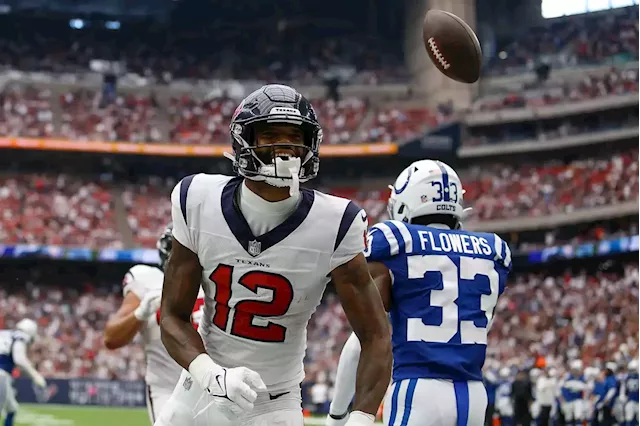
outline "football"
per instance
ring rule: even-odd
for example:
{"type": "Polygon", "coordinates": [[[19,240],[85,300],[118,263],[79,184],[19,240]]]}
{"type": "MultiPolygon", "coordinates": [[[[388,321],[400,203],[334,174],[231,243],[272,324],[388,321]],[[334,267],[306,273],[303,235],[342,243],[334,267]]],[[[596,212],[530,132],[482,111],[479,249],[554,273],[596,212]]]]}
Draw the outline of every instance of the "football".
{"type": "Polygon", "coordinates": [[[455,15],[445,11],[432,9],[427,12],[424,22],[423,35],[425,47],[432,62],[440,71],[448,77],[459,82],[468,83],[474,83],[479,79],[482,62],[482,54],[479,41],[473,30],[461,19],[455,15]]]}

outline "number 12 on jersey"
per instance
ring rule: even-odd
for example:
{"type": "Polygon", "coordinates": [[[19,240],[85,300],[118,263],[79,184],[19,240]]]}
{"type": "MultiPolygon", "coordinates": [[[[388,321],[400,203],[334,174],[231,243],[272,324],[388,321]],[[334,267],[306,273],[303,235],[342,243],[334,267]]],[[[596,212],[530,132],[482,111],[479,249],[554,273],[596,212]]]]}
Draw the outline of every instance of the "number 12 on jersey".
{"type": "Polygon", "coordinates": [[[459,331],[461,344],[487,344],[488,327],[491,323],[499,292],[499,276],[493,261],[479,258],[459,257],[460,267],[456,265],[450,257],[443,255],[414,255],[407,258],[409,279],[421,279],[429,272],[441,273],[443,288],[430,291],[430,306],[440,307],[442,311],[442,320],[440,325],[425,325],[422,318],[408,318],[407,329],[407,340],[441,343],[448,343],[459,331]],[[480,308],[486,317],[487,327],[477,327],[472,320],[460,320],[460,307],[456,302],[461,294],[460,287],[464,285],[472,285],[478,275],[488,277],[490,288],[490,293],[480,295],[480,308]],[[461,280],[472,282],[465,283],[461,280]]]}
{"type": "MultiPolygon", "coordinates": [[[[230,334],[255,341],[270,342],[284,342],[286,335],[286,327],[270,322],[263,326],[252,324],[255,316],[264,317],[274,317],[286,315],[293,300],[293,287],[290,281],[281,275],[262,271],[251,271],[245,273],[237,280],[237,284],[257,294],[259,289],[271,290],[272,296],[271,301],[241,300],[234,305],[235,311],[231,325],[230,334]]],[[[229,303],[232,296],[234,266],[220,264],[211,274],[209,279],[215,283],[215,295],[216,307],[213,322],[219,329],[226,332],[231,310],[229,303]]]]}

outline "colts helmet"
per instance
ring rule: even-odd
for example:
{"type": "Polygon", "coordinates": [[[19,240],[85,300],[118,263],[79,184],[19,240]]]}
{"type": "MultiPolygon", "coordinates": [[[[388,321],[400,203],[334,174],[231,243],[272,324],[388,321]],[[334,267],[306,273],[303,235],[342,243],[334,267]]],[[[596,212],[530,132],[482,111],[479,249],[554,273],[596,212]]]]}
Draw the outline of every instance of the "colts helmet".
{"type": "Polygon", "coordinates": [[[310,102],[293,88],[283,85],[272,84],[263,86],[246,97],[235,110],[230,125],[230,131],[233,155],[225,155],[233,161],[234,172],[248,179],[265,182],[271,185],[281,187],[298,187],[298,182],[305,182],[316,177],[319,167],[319,146],[322,140],[322,130],[314,110],[310,102]],[[303,134],[304,147],[287,143],[269,145],[261,148],[259,152],[270,148],[270,155],[257,155],[256,125],[271,124],[286,124],[298,126],[303,134]],[[278,158],[275,151],[279,147],[304,148],[304,153],[301,158],[278,158]]]}
{"type": "Polygon", "coordinates": [[[433,160],[421,160],[413,163],[400,173],[393,186],[389,186],[391,193],[388,203],[388,213],[391,219],[410,223],[412,219],[422,216],[433,215],[446,215],[454,217],[456,224],[455,229],[459,229],[465,216],[472,209],[463,207],[463,197],[464,191],[460,180],[456,172],[449,166],[441,161],[433,160]]]}
{"type": "Polygon", "coordinates": [[[163,271],[172,248],[172,231],[173,227],[172,222],[167,225],[162,234],[157,242],[156,246],[158,250],[160,259],[160,267],[163,271]]]}

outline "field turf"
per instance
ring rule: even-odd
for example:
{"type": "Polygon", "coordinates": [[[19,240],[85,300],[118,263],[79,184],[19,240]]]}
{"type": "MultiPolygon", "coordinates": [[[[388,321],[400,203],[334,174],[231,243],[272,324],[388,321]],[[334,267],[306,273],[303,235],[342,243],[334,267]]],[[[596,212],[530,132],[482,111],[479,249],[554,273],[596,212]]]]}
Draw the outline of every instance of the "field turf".
{"type": "MultiPolygon", "coordinates": [[[[16,420],[16,426],[150,426],[146,410],[142,409],[115,408],[67,406],[63,405],[49,405],[21,404],[16,420]]],[[[310,426],[324,426],[324,419],[320,417],[307,419],[306,424],[310,426]]]]}

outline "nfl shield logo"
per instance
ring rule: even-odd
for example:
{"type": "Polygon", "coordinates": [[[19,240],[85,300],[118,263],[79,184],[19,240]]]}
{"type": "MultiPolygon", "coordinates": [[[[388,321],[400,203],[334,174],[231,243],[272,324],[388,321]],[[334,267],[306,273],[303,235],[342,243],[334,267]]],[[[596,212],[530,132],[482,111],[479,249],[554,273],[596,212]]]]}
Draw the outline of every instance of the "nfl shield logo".
{"type": "Polygon", "coordinates": [[[421,202],[424,203],[428,202],[429,201],[429,197],[425,195],[422,195],[421,198],[421,202]]]}
{"type": "Polygon", "coordinates": [[[258,256],[261,252],[261,244],[262,243],[255,240],[249,242],[248,249],[249,254],[253,256],[258,256]]]}
{"type": "Polygon", "coordinates": [[[191,387],[193,383],[191,377],[186,377],[183,383],[183,385],[184,389],[188,391],[191,387]]]}

